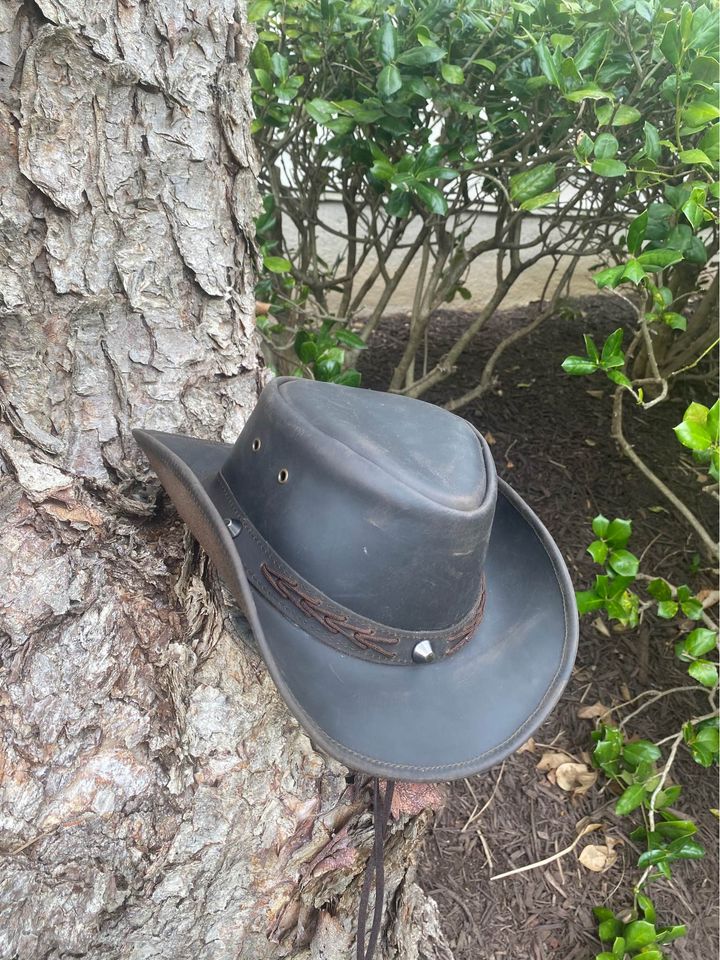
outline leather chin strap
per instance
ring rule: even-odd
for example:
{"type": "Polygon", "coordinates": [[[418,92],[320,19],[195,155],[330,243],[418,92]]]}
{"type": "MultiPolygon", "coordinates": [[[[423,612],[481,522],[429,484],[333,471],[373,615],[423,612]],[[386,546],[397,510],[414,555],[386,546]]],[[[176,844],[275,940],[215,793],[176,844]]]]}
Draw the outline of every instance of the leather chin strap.
{"type": "Polygon", "coordinates": [[[373,850],[367,862],[358,912],[356,960],[372,960],[380,932],[382,920],[384,897],[384,846],[385,834],[390,815],[395,782],[391,780],[386,781],[384,796],[380,790],[379,780],[376,776],[373,780],[373,803],[374,837],[373,850]],[[365,937],[369,899],[373,878],[375,882],[375,900],[372,924],[366,948],[365,937]]]}

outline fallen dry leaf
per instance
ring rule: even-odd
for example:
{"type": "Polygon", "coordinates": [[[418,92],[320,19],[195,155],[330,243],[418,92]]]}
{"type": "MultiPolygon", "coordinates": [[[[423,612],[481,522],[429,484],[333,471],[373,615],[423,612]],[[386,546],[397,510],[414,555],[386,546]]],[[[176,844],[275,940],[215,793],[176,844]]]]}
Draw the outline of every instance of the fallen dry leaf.
{"type": "Polygon", "coordinates": [[[550,751],[544,753],[535,768],[541,772],[554,771],[562,764],[568,762],[568,754],[564,753],[550,751]]]}
{"type": "Polygon", "coordinates": [[[596,617],[592,622],[593,627],[602,635],[607,638],[610,638],[610,633],[606,625],[600,617],[596,617]]]}
{"type": "Polygon", "coordinates": [[[704,609],[707,609],[717,604],[720,599],[720,591],[711,589],[702,589],[697,594],[697,599],[701,602],[704,609]]]}
{"type": "Polygon", "coordinates": [[[613,848],[623,841],[616,838],[608,837],[606,843],[602,845],[596,844],[587,844],[579,854],[579,859],[582,865],[591,871],[601,873],[611,868],[617,860],[617,854],[613,848]]]}
{"type": "Polygon", "coordinates": [[[535,752],[536,746],[534,739],[531,737],[517,749],[516,753],[530,752],[533,753],[535,752]]]}
{"type": "Polygon", "coordinates": [[[582,706],[577,713],[578,718],[583,719],[606,719],[610,717],[611,710],[599,701],[594,704],[582,706]]]}
{"type": "Polygon", "coordinates": [[[580,763],[567,762],[562,764],[555,769],[555,779],[558,786],[566,792],[572,792],[573,797],[585,795],[598,778],[598,772],[589,770],[584,764],[580,763]]]}
{"type": "Polygon", "coordinates": [[[489,431],[483,434],[484,438],[488,444],[488,445],[492,445],[496,443],[496,441],[493,434],[489,431]]]}

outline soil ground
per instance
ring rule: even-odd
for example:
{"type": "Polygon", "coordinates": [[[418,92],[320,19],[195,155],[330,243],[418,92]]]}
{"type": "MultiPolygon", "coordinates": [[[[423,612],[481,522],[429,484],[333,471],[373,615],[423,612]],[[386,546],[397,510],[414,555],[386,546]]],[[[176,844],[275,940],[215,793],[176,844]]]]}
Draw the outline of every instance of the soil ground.
{"type": "MultiPolygon", "coordinates": [[[[640,816],[614,817],[614,798],[602,776],[584,797],[573,799],[535,768],[548,747],[586,761],[593,721],[577,718],[581,706],[599,702],[611,708],[647,690],[689,685],[687,675],[672,653],[679,626],[648,616],[639,631],[616,631],[591,616],[582,618],[579,653],[573,676],[556,711],[534,736],[534,749],[518,753],[488,773],[451,785],[447,803],[428,838],[420,871],[421,883],[438,901],[456,960],[588,960],[600,952],[591,907],[605,904],[619,911],[631,905],[639,848],[627,837],[640,816]],[[604,824],[604,829],[583,838],[573,852],[544,867],[492,882],[490,877],[548,857],[572,844],[582,817],[604,824]],[[617,863],[604,873],[592,873],[576,857],[586,843],[603,844],[608,837],[619,840],[617,863]]],[[[714,574],[698,556],[698,546],[686,523],[671,513],[657,490],[619,453],[609,435],[612,386],[603,375],[570,379],[559,367],[567,353],[582,353],[582,332],[591,332],[599,343],[618,326],[629,327],[631,319],[624,304],[609,296],[579,299],[506,352],[498,368],[495,390],[460,411],[489,439],[499,473],[529,502],[559,543],[577,588],[589,587],[596,569],[586,552],[593,515],[632,517],[635,529],[629,547],[642,557],[642,569],[676,584],[687,583],[695,590],[714,585],[714,574]]],[[[671,778],[684,786],[678,808],[696,820],[707,855],[705,860],[677,865],[671,882],[657,882],[649,889],[658,909],[658,924],[687,922],[688,936],[667,948],[667,955],[678,960],[710,960],[718,956],[717,823],[710,809],[718,807],[717,772],[696,765],[682,748],[671,778]]],[[[644,413],[634,413],[632,401],[626,403],[626,433],[640,453],[713,528],[717,504],[700,491],[695,468],[680,450],[671,429],[691,399],[707,402],[702,381],[683,383],[670,401],[644,413]]],[[[490,351],[507,332],[527,322],[527,307],[497,314],[464,355],[455,374],[424,398],[440,404],[474,386],[490,351]]],[[[687,718],[708,712],[706,697],[695,692],[666,695],[631,721],[628,732],[657,740],[676,732],[687,718]]],[[[395,316],[382,326],[362,360],[363,386],[386,389],[407,335],[407,319],[395,316]]],[[[456,339],[471,315],[441,311],[432,319],[430,363],[456,339]]]]}

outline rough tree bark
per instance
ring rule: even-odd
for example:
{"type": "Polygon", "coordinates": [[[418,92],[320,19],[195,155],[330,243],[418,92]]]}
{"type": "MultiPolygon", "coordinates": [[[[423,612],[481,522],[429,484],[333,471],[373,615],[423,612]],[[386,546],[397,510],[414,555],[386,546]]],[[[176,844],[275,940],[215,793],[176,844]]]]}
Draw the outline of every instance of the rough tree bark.
{"type": "MultiPolygon", "coordinates": [[[[256,400],[260,374],[253,338],[255,163],[248,132],[251,107],[245,64],[252,35],[236,0],[4,0],[0,5],[0,317],[0,934],[0,958],[23,960],[69,957],[188,960],[285,957],[340,958],[350,954],[361,873],[370,848],[371,824],[366,795],[345,786],[344,769],[316,755],[278,696],[247,640],[242,618],[231,613],[216,577],[167,504],[131,439],[132,424],[233,440],[256,400]]],[[[413,882],[410,864],[433,792],[401,789],[387,859],[390,902],[384,956],[449,958],[434,908],[413,882]]]]}

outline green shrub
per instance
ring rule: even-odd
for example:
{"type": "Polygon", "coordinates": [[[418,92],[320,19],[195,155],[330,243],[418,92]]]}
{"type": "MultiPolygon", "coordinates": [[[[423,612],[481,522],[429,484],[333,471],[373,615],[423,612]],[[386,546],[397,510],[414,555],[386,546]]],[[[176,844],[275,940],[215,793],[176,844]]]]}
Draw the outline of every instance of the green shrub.
{"type": "MultiPolygon", "coordinates": [[[[515,279],[539,260],[547,260],[548,284],[527,333],[553,308],[581,255],[595,255],[613,264],[598,276],[600,286],[646,282],[655,299],[652,320],[668,330],[664,351],[681,366],[707,338],[709,310],[699,324],[687,315],[687,293],[716,244],[714,166],[718,160],[716,11],[712,3],[646,2],[478,2],[474,0],[428,0],[391,4],[377,0],[260,0],[250,7],[260,35],[252,56],[257,144],[262,157],[261,180],[271,212],[258,229],[268,271],[259,290],[261,299],[272,300],[276,339],[331,319],[352,325],[365,342],[381,321],[405,272],[418,271],[408,341],[388,387],[417,397],[450,375],[467,345],[503,301],[515,279]],[[482,254],[495,256],[495,287],[461,336],[434,365],[428,363],[427,332],[432,311],[457,296],[470,297],[466,284],[470,265],[482,254]],[[325,223],[324,202],[332,193],[344,210],[340,228],[325,223]],[[328,263],[318,254],[322,232],[335,238],[338,254],[328,263]],[[493,220],[491,235],[481,240],[473,232],[481,216],[493,220]],[[377,305],[364,309],[371,289],[377,305]]],[[[472,391],[448,404],[454,409],[488,389],[502,345],[472,391]]]]}

